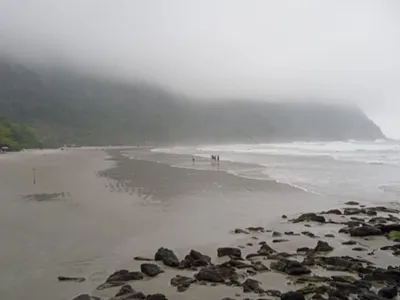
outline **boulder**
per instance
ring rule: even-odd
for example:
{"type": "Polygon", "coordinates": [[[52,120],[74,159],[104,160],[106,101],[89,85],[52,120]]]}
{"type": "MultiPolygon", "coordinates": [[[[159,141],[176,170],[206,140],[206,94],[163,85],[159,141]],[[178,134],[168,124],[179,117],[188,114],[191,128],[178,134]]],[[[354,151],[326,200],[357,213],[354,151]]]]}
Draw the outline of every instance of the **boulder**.
{"type": "Polygon", "coordinates": [[[169,249],[163,247],[159,249],[158,250],[155,255],[155,260],[157,261],[161,261],[165,264],[164,265],[172,267],[177,267],[181,264],[180,263],[177,257],[173,251],[169,249]]]}
{"type": "Polygon", "coordinates": [[[292,291],[285,293],[281,295],[280,299],[283,300],[305,300],[305,298],[303,294],[299,292],[295,292],[292,291]]]}
{"type": "Polygon", "coordinates": [[[115,272],[107,278],[106,282],[97,287],[97,290],[101,290],[113,287],[120,286],[124,285],[126,281],[141,280],[145,277],[144,276],[143,273],[139,272],[132,272],[124,269],[115,272]]]}
{"type": "Polygon", "coordinates": [[[148,295],[146,299],[147,300],[168,300],[165,295],[157,293],[157,294],[148,295]]]}
{"type": "Polygon", "coordinates": [[[172,278],[170,282],[172,286],[178,286],[184,284],[191,284],[197,281],[196,280],[196,279],[189,277],[177,275],[173,278],[172,278]]]}
{"type": "Polygon", "coordinates": [[[307,213],[303,214],[293,221],[293,223],[305,222],[309,222],[311,221],[315,222],[324,223],[326,222],[325,218],[314,213],[307,213]]]}
{"type": "Polygon", "coordinates": [[[272,234],[273,237],[279,237],[283,235],[280,233],[280,232],[274,231],[272,234]]]}
{"type": "Polygon", "coordinates": [[[241,259],[242,254],[240,249],[239,248],[229,247],[222,247],[217,249],[217,253],[218,257],[221,257],[228,256],[232,258],[237,258],[241,259]]]}
{"type": "Polygon", "coordinates": [[[194,250],[191,250],[190,252],[180,264],[180,268],[185,268],[200,267],[207,266],[211,264],[211,258],[208,256],[203,254],[198,251],[194,250]]]}
{"type": "Polygon", "coordinates": [[[293,275],[295,276],[309,274],[311,273],[311,270],[304,266],[299,262],[295,260],[292,260],[282,259],[276,262],[272,262],[270,266],[272,268],[271,269],[289,274],[289,275],[293,275]]]}
{"type": "Polygon", "coordinates": [[[119,290],[115,296],[117,297],[122,296],[128,294],[134,293],[135,292],[131,286],[129,285],[123,285],[120,290],[119,290]]]}
{"type": "Polygon", "coordinates": [[[367,226],[356,227],[350,228],[349,232],[350,236],[359,237],[374,236],[383,235],[383,233],[379,228],[372,226],[367,225],[367,226]]]}
{"type": "Polygon", "coordinates": [[[225,279],[227,279],[234,273],[234,269],[232,268],[223,267],[219,266],[212,266],[201,269],[196,275],[195,273],[195,278],[199,281],[204,281],[216,283],[221,283],[225,282],[225,279]]]}
{"type": "Polygon", "coordinates": [[[334,250],[335,249],[326,242],[324,241],[318,241],[318,242],[314,250],[316,252],[329,252],[334,250]]]}
{"type": "Polygon", "coordinates": [[[269,246],[269,245],[265,243],[263,244],[262,244],[260,248],[257,252],[258,254],[263,256],[267,256],[271,254],[276,253],[276,251],[269,246]]]}
{"type": "Polygon", "coordinates": [[[141,264],[141,272],[147,275],[147,276],[154,277],[161,273],[165,272],[157,265],[156,264],[144,263],[145,264],[141,264]]]}
{"type": "Polygon", "coordinates": [[[378,295],[382,296],[383,297],[388,299],[392,299],[396,297],[398,294],[398,288],[394,285],[389,286],[385,287],[380,290],[379,289],[378,295]]]}
{"type": "Polygon", "coordinates": [[[263,291],[259,284],[260,284],[259,282],[253,279],[247,278],[243,284],[242,283],[243,288],[243,292],[246,293],[252,292],[260,294],[261,293],[263,293],[263,291]]]}

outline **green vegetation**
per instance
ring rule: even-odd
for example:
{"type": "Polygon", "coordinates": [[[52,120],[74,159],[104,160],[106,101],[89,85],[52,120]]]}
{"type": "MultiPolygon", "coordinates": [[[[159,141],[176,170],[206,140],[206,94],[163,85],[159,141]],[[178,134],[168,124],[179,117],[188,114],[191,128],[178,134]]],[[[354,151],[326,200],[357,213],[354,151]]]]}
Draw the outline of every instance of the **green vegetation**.
{"type": "Polygon", "coordinates": [[[388,234],[388,238],[392,240],[396,239],[400,239],[400,232],[398,231],[392,231],[388,234]]]}
{"type": "Polygon", "coordinates": [[[26,148],[41,148],[42,146],[41,142],[35,137],[33,130],[25,125],[17,124],[12,123],[3,117],[0,117],[0,145],[9,147],[9,150],[16,151],[26,148]]]}

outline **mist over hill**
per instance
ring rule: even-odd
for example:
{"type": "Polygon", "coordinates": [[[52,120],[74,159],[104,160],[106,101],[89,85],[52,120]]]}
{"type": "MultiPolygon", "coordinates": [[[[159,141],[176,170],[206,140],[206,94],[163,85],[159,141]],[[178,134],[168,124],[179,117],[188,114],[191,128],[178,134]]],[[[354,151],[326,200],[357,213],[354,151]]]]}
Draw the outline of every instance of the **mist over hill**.
{"type": "Polygon", "coordinates": [[[385,137],[380,130],[358,107],[308,102],[273,102],[274,98],[268,101],[241,99],[226,101],[196,101],[161,88],[155,85],[139,83],[134,84],[92,76],[85,76],[66,71],[38,72],[3,60],[0,64],[0,115],[14,122],[30,126],[45,146],[59,146],[65,144],[94,145],[141,144],[145,143],[153,144],[252,142],[307,140],[345,140],[350,139],[373,140],[385,137]]]}

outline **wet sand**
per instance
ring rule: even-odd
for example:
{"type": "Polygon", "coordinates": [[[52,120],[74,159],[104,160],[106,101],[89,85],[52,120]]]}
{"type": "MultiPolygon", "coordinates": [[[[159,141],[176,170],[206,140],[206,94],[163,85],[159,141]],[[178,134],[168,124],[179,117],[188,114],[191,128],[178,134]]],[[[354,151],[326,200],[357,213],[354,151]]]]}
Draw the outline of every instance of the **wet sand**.
{"type": "MultiPolygon", "coordinates": [[[[92,291],[117,269],[131,267],[133,255],[152,256],[160,246],[171,248],[182,256],[193,247],[212,256],[217,246],[239,243],[241,238],[231,233],[234,228],[250,226],[279,226],[282,214],[293,214],[303,211],[321,210],[339,205],[337,200],[308,194],[299,190],[275,182],[246,179],[222,172],[177,168],[165,164],[127,158],[114,150],[107,152],[94,149],[77,149],[73,150],[32,153],[16,153],[0,160],[0,188],[1,192],[0,215],[0,238],[4,246],[0,248],[0,296],[5,299],[71,299],[80,293],[92,291]],[[85,283],[57,282],[57,276],[85,276],[85,283]],[[36,185],[32,181],[32,168],[36,168],[36,185]]],[[[155,279],[151,283],[152,293],[156,288],[174,298],[186,298],[185,294],[178,294],[169,285],[170,275],[155,279]]],[[[196,291],[211,299],[221,299],[229,294],[224,294],[224,286],[221,291],[198,286],[192,289],[186,296],[196,295],[196,291]]],[[[134,283],[146,290],[145,282],[134,283]]],[[[277,275],[276,285],[283,279],[277,275]]],[[[113,291],[109,290],[104,295],[111,296],[113,291]]],[[[275,280],[270,278],[271,285],[275,285],[275,280]]]]}

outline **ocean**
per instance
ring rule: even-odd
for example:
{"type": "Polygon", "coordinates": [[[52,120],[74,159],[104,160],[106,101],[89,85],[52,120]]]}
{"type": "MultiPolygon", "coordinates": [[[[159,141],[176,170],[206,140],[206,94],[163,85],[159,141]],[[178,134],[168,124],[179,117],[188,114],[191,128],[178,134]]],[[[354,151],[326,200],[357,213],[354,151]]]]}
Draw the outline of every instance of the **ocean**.
{"type": "Polygon", "coordinates": [[[400,199],[400,141],[378,140],[370,142],[355,141],[319,142],[304,142],[253,144],[210,145],[182,147],[160,148],[153,149],[152,153],[165,153],[177,155],[193,155],[196,159],[196,163],[191,165],[187,162],[177,161],[175,165],[179,167],[187,167],[204,168],[204,160],[209,164],[211,154],[219,154],[221,160],[219,168],[238,176],[262,180],[275,180],[312,193],[342,198],[350,198],[354,200],[377,202],[392,202],[400,199]]]}

